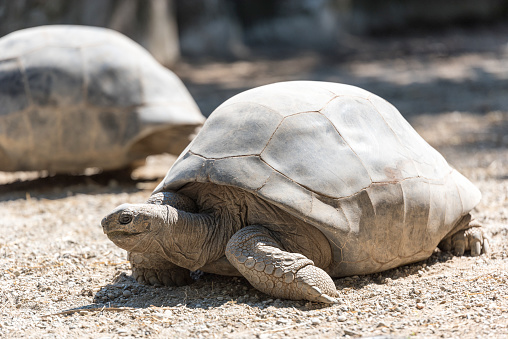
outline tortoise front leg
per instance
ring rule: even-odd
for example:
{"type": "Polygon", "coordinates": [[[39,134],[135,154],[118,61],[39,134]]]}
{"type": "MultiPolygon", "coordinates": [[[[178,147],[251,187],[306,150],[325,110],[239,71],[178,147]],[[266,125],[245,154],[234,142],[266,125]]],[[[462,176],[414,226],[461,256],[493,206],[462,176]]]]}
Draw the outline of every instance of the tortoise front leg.
{"type": "Polygon", "coordinates": [[[189,270],[176,265],[153,253],[138,253],[128,252],[128,260],[131,262],[132,276],[138,283],[157,286],[183,286],[192,283],[192,279],[189,270]]]}
{"type": "Polygon", "coordinates": [[[233,266],[257,289],[274,297],[298,300],[302,299],[326,303],[337,303],[336,298],[338,294],[332,279],[325,271],[315,266],[312,260],[299,253],[292,253],[284,251],[267,229],[261,226],[248,226],[235,233],[228,243],[226,249],[226,256],[233,266]]]}

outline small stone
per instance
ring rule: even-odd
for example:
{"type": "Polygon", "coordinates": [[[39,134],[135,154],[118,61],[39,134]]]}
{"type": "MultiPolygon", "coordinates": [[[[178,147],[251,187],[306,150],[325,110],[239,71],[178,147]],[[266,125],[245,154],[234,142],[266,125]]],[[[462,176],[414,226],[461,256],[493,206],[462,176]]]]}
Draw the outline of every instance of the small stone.
{"type": "Polygon", "coordinates": [[[311,321],[312,326],[313,325],[317,325],[321,323],[321,320],[317,318],[313,318],[311,321]]]}
{"type": "Polygon", "coordinates": [[[417,309],[423,309],[424,308],[424,304],[420,303],[417,303],[416,306],[417,309]]]}
{"type": "Polygon", "coordinates": [[[340,322],[344,322],[347,321],[347,317],[343,315],[341,315],[336,319],[340,322]]]}
{"type": "Polygon", "coordinates": [[[132,296],[132,292],[128,290],[124,290],[122,293],[124,297],[128,297],[132,296]]]}

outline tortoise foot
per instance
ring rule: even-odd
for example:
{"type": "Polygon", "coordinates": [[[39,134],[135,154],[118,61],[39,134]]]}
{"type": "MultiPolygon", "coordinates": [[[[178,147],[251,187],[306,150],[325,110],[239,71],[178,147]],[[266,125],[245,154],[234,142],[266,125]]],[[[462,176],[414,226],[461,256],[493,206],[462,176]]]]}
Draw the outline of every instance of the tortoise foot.
{"type": "Polygon", "coordinates": [[[193,282],[189,270],[182,268],[170,269],[172,270],[164,269],[160,269],[144,268],[132,267],[132,276],[138,283],[147,285],[158,286],[184,286],[189,284],[193,282]]]}
{"type": "Polygon", "coordinates": [[[481,254],[488,254],[490,250],[489,241],[488,237],[485,235],[480,223],[474,220],[469,223],[469,228],[461,230],[442,240],[438,246],[441,250],[450,251],[455,255],[460,256],[466,252],[470,250],[471,256],[478,256],[481,254]]]}
{"type": "Polygon", "coordinates": [[[132,276],[138,283],[143,284],[157,286],[182,286],[187,285],[193,282],[189,270],[176,265],[168,261],[153,253],[135,253],[129,252],[128,258],[131,263],[132,272],[132,276]]]}
{"type": "Polygon", "coordinates": [[[324,270],[314,265],[313,261],[301,254],[288,252],[283,250],[267,229],[261,226],[249,226],[237,232],[229,241],[226,250],[226,256],[233,266],[257,289],[276,298],[284,298],[296,300],[306,300],[330,304],[339,302],[335,299],[338,294],[332,279],[324,270]]]}

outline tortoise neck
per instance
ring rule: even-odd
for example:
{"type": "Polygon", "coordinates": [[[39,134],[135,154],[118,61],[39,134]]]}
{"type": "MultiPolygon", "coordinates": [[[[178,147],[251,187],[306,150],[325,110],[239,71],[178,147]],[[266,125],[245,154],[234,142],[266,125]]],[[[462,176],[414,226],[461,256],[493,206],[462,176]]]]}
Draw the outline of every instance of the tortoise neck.
{"type": "Polygon", "coordinates": [[[215,218],[211,214],[199,213],[190,213],[167,206],[168,210],[168,217],[165,221],[165,227],[161,228],[160,233],[155,238],[164,257],[175,264],[193,271],[198,269],[210,262],[216,260],[224,254],[223,248],[220,244],[225,240],[227,244],[227,240],[221,233],[221,228],[216,222],[215,218]]]}

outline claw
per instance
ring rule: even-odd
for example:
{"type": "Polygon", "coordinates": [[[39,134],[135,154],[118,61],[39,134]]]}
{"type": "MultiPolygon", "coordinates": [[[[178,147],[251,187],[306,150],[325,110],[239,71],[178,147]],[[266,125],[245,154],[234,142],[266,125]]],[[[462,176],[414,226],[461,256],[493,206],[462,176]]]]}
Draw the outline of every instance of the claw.
{"type": "Polygon", "coordinates": [[[466,246],[465,239],[463,232],[458,232],[458,233],[454,235],[452,239],[452,243],[454,248],[454,254],[458,256],[462,256],[464,254],[466,246]]]}
{"type": "Polygon", "coordinates": [[[477,241],[476,241],[472,244],[471,249],[471,255],[474,256],[479,256],[481,253],[481,243],[477,241]]]}
{"type": "Polygon", "coordinates": [[[323,294],[314,300],[318,301],[316,302],[320,302],[330,304],[337,304],[339,303],[337,299],[329,296],[327,294],[323,294]]]}
{"type": "Polygon", "coordinates": [[[488,239],[486,238],[484,238],[483,245],[483,253],[487,255],[490,253],[490,244],[488,239]]]}
{"type": "Polygon", "coordinates": [[[309,285],[308,284],[306,289],[311,298],[317,298],[322,295],[323,295],[322,291],[317,287],[309,285]]]}

